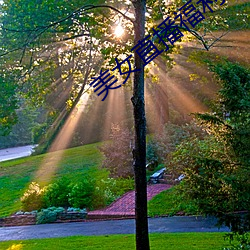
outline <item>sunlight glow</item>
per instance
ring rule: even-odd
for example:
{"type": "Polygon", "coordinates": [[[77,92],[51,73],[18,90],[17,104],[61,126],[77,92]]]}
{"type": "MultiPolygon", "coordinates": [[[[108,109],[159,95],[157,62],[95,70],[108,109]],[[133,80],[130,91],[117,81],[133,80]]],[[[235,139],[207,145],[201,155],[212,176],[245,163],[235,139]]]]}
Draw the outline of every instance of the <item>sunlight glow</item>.
{"type": "Polygon", "coordinates": [[[36,178],[35,178],[39,183],[46,184],[50,181],[51,178],[55,173],[63,156],[64,152],[64,149],[66,149],[70,142],[73,137],[74,132],[81,116],[82,112],[85,108],[86,107],[89,96],[86,92],[81,98],[81,99],[77,105],[72,112],[70,116],[67,120],[63,126],[61,130],[50,147],[49,152],[44,159],[39,169],[36,174],[36,178]]]}
{"type": "MultiPolygon", "coordinates": [[[[100,96],[95,99],[91,99],[87,93],[83,97],[66,122],[51,146],[50,151],[57,151],[48,153],[44,159],[34,179],[40,184],[47,184],[55,175],[66,152],[62,150],[68,147],[78,128],[83,128],[81,136],[81,143],[86,144],[92,142],[108,140],[110,134],[112,123],[122,125],[132,124],[132,104],[130,100],[132,94],[129,88],[120,88],[117,90],[110,91],[108,97],[104,102],[100,101],[100,96]],[[87,113],[82,111],[86,109],[87,113]]],[[[145,89],[145,97],[147,116],[147,120],[148,128],[153,132],[160,130],[165,123],[169,121],[178,121],[178,119],[189,119],[189,114],[196,112],[204,112],[208,108],[195,96],[201,92],[212,98],[214,91],[213,85],[201,84],[197,83],[196,92],[193,93],[188,84],[193,84],[190,80],[190,73],[203,73],[202,68],[197,72],[190,70],[188,67],[185,56],[179,55],[178,60],[178,64],[169,72],[165,62],[156,61],[157,67],[151,67],[149,73],[153,76],[158,76],[160,82],[154,82],[150,78],[146,80],[145,89]]],[[[124,33],[123,29],[118,23],[116,34],[120,36],[124,33]]],[[[62,113],[62,117],[58,117],[59,121],[63,117],[62,113]]]]}
{"type": "Polygon", "coordinates": [[[119,23],[116,27],[114,32],[115,36],[119,38],[120,37],[125,33],[123,32],[125,32],[123,27],[122,27],[119,23]]]}

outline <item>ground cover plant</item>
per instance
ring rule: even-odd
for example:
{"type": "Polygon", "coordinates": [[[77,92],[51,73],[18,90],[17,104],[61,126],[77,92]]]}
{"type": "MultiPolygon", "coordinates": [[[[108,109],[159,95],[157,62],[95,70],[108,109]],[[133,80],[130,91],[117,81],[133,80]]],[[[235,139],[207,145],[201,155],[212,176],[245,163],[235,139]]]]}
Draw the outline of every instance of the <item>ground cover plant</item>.
{"type": "MultiPolygon", "coordinates": [[[[73,250],[84,249],[88,250],[93,249],[99,249],[103,250],[118,249],[122,250],[135,249],[134,235],[108,235],[104,236],[82,236],[62,238],[46,239],[27,240],[19,241],[9,241],[0,243],[0,249],[11,250],[46,250],[48,249],[53,250],[53,249],[57,250],[68,249],[73,250]]],[[[172,233],[168,234],[151,234],[150,237],[151,250],[220,250],[224,247],[228,247],[229,246],[228,242],[223,239],[224,233],[172,233]]]]}

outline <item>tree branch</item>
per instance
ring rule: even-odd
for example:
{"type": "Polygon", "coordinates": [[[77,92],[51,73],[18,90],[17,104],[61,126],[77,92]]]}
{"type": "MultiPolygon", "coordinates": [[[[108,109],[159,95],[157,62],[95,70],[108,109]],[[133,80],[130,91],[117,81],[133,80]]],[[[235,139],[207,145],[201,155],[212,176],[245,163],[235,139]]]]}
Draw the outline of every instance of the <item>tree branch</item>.
{"type": "Polygon", "coordinates": [[[123,13],[119,10],[112,6],[108,5],[89,5],[91,6],[87,9],[85,10],[89,10],[97,8],[108,8],[113,10],[121,15],[126,19],[134,24],[135,21],[131,18],[130,19],[127,15],[123,13]]]}
{"type": "Polygon", "coordinates": [[[50,28],[62,23],[69,19],[86,11],[87,11],[98,8],[108,8],[116,12],[121,15],[126,19],[134,24],[134,20],[130,18],[125,14],[119,10],[112,6],[108,5],[85,5],[76,10],[66,17],[59,20],[51,23],[52,24],[42,26],[38,26],[33,29],[21,30],[10,29],[3,26],[2,27],[3,30],[13,32],[22,32],[26,33],[39,32],[34,37],[20,47],[13,49],[9,51],[3,52],[1,55],[0,53],[0,57],[19,50],[25,50],[29,44],[30,45],[33,42],[46,31],[50,28]]]}
{"type": "Polygon", "coordinates": [[[71,18],[82,13],[83,12],[98,8],[108,8],[118,13],[124,17],[124,18],[133,23],[134,23],[134,20],[130,18],[125,14],[119,10],[112,6],[108,5],[85,5],[76,10],[66,17],[52,23],[48,25],[37,26],[33,29],[28,29],[18,30],[6,28],[7,27],[2,26],[2,29],[6,31],[17,32],[36,32],[42,29],[47,29],[62,23],[71,18]]]}
{"type": "MultiPolygon", "coordinates": [[[[202,36],[196,31],[192,29],[188,29],[184,27],[177,25],[173,25],[170,27],[181,29],[189,32],[199,40],[203,45],[206,50],[209,51],[210,48],[219,40],[224,36],[230,32],[228,30],[227,32],[222,34],[221,36],[217,38],[209,45],[207,43],[204,39],[204,37],[202,36]]],[[[158,35],[160,35],[166,31],[162,30],[159,33],[158,31],[158,35]]],[[[152,40],[154,41],[154,40],[159,36],[155,35],[152,40]]]]}

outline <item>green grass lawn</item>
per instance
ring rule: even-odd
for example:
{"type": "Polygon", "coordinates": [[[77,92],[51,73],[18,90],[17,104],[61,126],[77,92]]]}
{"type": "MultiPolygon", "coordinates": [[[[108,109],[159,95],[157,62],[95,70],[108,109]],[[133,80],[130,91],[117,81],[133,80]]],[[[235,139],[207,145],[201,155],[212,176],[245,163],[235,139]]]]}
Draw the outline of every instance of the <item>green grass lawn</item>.
{"type": "Polygon", "coordinates": [[[190,214],[195,215],[199,214],[197,207],[195,207],[190,201],[189,203],[178,194],[177,193],[174,186],[171,188],[162,192],[151,199],[148,204],[148,212],[149,216],[154,217],[165,215],[174,215],[178,212],[183,212],[190,215],[190,214]]]}
{"type": "MultiPolygon", "coordinates": [[[[21,209],[21,205],[20,198],[28,186],[33,181],[37,181],[35,175],[42,164],[43,161],[48,154],[35,156],[4,162],[1,163],[0,170],[0,217],[7,216],[21,209]]],[[[107,177],[108,172],[104,170],[101,170],[97,167],[101,164],[102,156],[97,147],[101,143],[96,143],[70,149],[64,151],[63,156],[57,167],[56,171],[52,177],[51,181],[58,178],[65,177],[70,180],[76,182],[88,175],[98,179],[107,177]]],[[[188,204],[184,203],[180,198],[178,203],[174,189],[171,189],[161,193],[152,199],[149,203],[149,216],[172,215],[179,211],[183,211],[190,214],[197,214],[194,208],[188,204]]],[[[49,153],[50,157],[54,157],[58,154],[56,153],[49,153]]]]}
{"type": "MultiPolygon", "coordinates": [[[[0,168],[0,217],[7,216],[21,209],[21,205],[20,198],[28,186],[33,181],[38,181],[35,177],[36,173],[41,166],[43,161],[48,154],[34,156],[10,161],[2,162],[0,168]]],[[[63,156],[57,167],[56,171],[52,177],[51,181],[58,178],[65,177],[75,182],[79,181],[87,175],[98,179],[107,177],[108,172],[97,167],[101,164],[102,156],[97,147],[101,143],[94,143],[96,144],[91,144],[66,150],[63,152],[63,156]]],[[[176,201],[176,195],[171,191],[164,192],[156,196],[149,204],[149,216],[156,216],[170,214],[170,215],[181,210],[176,201]]],[[[50,157],[56,157],[57,152],[53,153],[49,153],[50,157]]]]}
{"type": "MultiPolygon", "coordinates": [[[[3,217],[21,209],[21,205],[20,198],[23,194],[25,190],[32,181],[38,181],[35,177],[36,173],[41,166],[46,154],[42,155],[34,156],[0,163],[0,217],[3,217]]],[[[56,170],[51,179],[51,180],[59,178],[63,176],[73,181],[80,181],[86,174],[94,176],[98,174],[98,177],[101,178],[101,175],[107,176],[107,171],[101,171],[98,167],[102,161],[102,156],[97,147],[101,143],[94,143],[96,144],[91,144],[80,147],[65,150],[61,159],[57,166],[50,166],[52,167],[56,167],[56,170]]],[[[50,153],[50,157],[56,156],[57,153],[50,153]]]]}
{"type": "MultiPolygon", "coordinates": [[[[54,250],[59,250],[77,250],[82,249],[86,250],[95,249],[108,250],[112,249],[127,250],[135,249],[135,235],[114,235],[110,236],[81,236],[62,238],[32,240],[0,242],[0,250],[54,250]]],[[[150,240],[151,250],[214,250],[220,250],[224,247],[228,246],[228,242],[223,240],[224,233],[170,233],[168,234],[150,234],[150,240]]]]}

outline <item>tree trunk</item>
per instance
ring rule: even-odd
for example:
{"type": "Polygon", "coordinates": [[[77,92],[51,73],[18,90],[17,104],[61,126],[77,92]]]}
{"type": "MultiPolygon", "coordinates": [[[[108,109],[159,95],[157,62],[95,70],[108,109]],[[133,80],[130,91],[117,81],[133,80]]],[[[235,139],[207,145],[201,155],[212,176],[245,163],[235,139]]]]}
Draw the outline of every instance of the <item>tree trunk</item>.
{"type": "MultiPolygon", "coordinates": [[[[136,227],[136,250],[149,250],[148,224],[147,213],[147,193],[146,170],[146,122],[145,113],[144,90],[144,71],[142,59],[136,53],[134,54],[135,60],[135,68],[142,70],[134,73],[134,84],[132,101],[134,110],[135,143],[135,146],[133,150],[134,167],[135,181],[135,205],[136,227]]],[[[137,0],[133,2],[135,9],[135,21],[134,25],[135,35],[134,44],[136,45],[138,41],[143,39],[145,34],[145,20],[146,4],[146,0],[137,0]]]]}

